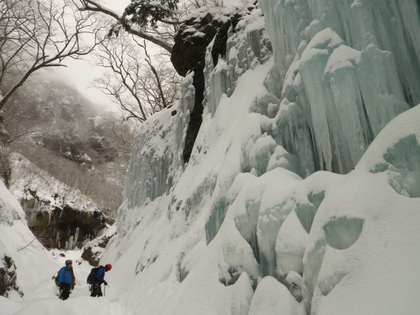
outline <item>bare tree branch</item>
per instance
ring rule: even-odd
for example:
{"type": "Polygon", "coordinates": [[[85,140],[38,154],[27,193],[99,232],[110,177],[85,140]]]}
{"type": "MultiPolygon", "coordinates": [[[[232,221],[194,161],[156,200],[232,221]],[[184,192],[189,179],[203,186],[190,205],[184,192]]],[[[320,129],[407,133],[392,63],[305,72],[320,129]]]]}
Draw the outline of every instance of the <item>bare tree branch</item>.
{"type": "Polygon", "coordinates": [[[53,0],[48,2],[37,0],[20,1],[16,0],[2,0],[0,4],[0,9],[2,13],[0,25],[0,34],[6,34],[1,37],[0,44],[2,48],[0,52],[0,89],[3,93],[3,98],[0,99],[0,110],[7,103],[10,98],[27,80],[33,73],[43,68],[65,66],[62,61],[67,58],[77,59],[90,53],[98,43],[98,36],[92,37],[101,27],[93,20],[89,14],[82,14],[69,6],[66,0],[58,7],[53,0]],[[4,91],[5,87],[2,80],[12,69],[21,74],[11,86],[4,91]],[[91,44],[87,45],[82,44],[83,37],[91,36],[94,40],[91,44]]]}
{"type": "MultiPolygon", "coordinates": [[[[111,17],[116,20],[119,24],[123,26],[126,31],[131,34],[137,36],[153,43],[161,47],[170,53],[172,50],[172,45],[165,40],[161,38],[154,36],[148,34],[140,29],[135,29],[132,25],[128,24],[126,20],[121,16],[111,10],[106,8],[94,1],[90,0],[80,0],[82,5],[78,10],[85,11],[100,12],[111,17]]],[[[167,21],[167,23],[178,23],[173,21],[167,21]]]]}
{"type": "Polygon", "coordinates": [[[161,98],[163,106],[163,108],[166,108],[168,105],[164,96],[163,88],[162,87],[162,83],[160,79],[159,75],[156,69],[152,64],[152,62],[147,50],[145,41],[144,44],[144,50],[146,57],[146,59],[145,59],[149,66],[151,70],[155,77],[161,98]]]}
{"type": "MultiPolygon", "coordinates": [[[[159,68],[152,64],[157,61],[150,57],[145,41],[141,43],[121,35],[119,38],[113,38],[101,44],[97,58],[99,65],[112,71],[95,80],[94,85],[113,100],[125,113],[124,119],[128,120],[133,118],[140,122],[144,121],[151,115],[165,108],[174,101],[179,85],[179,78],[173,68],[162,60],[159,60],[159,68]]],[[[159,57],[155,54],[154,58],[159,57]]]]}

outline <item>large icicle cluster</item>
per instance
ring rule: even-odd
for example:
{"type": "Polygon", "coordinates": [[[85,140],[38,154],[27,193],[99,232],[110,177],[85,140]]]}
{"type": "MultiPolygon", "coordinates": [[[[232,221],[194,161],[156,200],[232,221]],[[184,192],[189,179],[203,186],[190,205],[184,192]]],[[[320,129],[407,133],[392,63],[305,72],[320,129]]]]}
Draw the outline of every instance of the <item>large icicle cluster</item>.
{"type": "Polygon", "coordinates": [[[376,135],[395,116],[420,102],[419,86],[420,80],[420,51],[418,6],[414,0],[399,1],[339,0],[308,1],[304,0],[261,0],[260,4],[266,18],[267,30],[272,41],[276,63],[266,85],[279,100],[280,110],[294,111],[290,118],[281,114],[273,120],[267,131],[290,152],[296,154],[300,159],[303,175],[321,169],[342,173],[346,173],[353,168],[376,135]],[[302,139],[313,140],[311,155],[302,143],[302,139]],[[290,129],[286,121],[301,120],[290,129]]]}

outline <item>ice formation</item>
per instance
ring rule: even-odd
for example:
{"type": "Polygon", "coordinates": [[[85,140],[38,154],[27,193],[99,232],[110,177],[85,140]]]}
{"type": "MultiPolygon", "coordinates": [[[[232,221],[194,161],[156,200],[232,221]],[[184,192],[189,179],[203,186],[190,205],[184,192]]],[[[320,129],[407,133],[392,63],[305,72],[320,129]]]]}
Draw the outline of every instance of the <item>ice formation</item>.
{"type": "Polygon", "coordinates": [[[344,0],[259,0],[260,9],[254,8],[229,33],[226,56],[213,63],[210,46],[207,52],[205,73],[206,79],[203,120],[189,162],[184,165],[181,158],[185,132],[194,101],[191,75],[186,78],[180,101],[171,108],[145,122],[138,132],[127,176],[123,204],[118,211],[117,236],[111,240],[103,259],[114,262],[117,277],[127,279],[124,292],[119,298],[127,313],[174,314],[370,314],[419,313],[420,255],[418,249],[420,208],[420,116],[419,69],[420,39],[419,3],[413,0],[396,1],[344,0]],[[128,257],[136,257],[127,265],[128,257]],[[129,303],[134,296],[137,303],[129,303]]]}
{"type": "MultiPolygon", "coordinates": [[[[263,0],[259,2],[265,15],[266,26],[273,44],[273,49],[276,62],[270,80],[276,79],[276,83],[268,82],[267,86],[279,86],[270,89],[284,104],[297,104],[305,117],[301,123],[308,125],[307,130],[300,132],[310,132],[314,141],[314,168],[343,173],[350,171],[358,161],[372,140],[385,125],[398,114],[419,103],[420,99],[416,87],[419,80],[419,55],[418,36],[419,28],[418,17],[412,13],[419,11],[415,1],[399,1],[385,2],[342,0],[344,1],[275,1],[263,0]]],[[[281,142],[289,152],[294,153],[303,161],[308,154],[303,149],[280,138],[281,142]]],[[[306,170],[312,171],[305,162],[303,166],[306,170]]]]}

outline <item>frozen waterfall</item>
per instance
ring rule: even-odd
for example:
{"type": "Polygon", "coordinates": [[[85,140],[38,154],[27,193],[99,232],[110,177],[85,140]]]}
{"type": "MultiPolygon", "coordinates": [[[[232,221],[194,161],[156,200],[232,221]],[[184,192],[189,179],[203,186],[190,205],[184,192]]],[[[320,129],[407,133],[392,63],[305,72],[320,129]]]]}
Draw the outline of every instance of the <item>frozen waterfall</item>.
{"type": "Polygon", "coordinates": [[[136,289],[124,294],[122,300],[136,297],[136,304],[126,303],[127,311],[134,313],[146,308],[149,314],[313,314],[418,314],[420,307],[418,300],[420,255],[418,250],[420,210],[420,101],[419,82],[420,26],[418,1],[328,0],[259,0],[259,7],[250,4],[236,26],[229,28],[225,55],[213,60],[211,43],[207,49],[204,72],[205,83],[203,120],[188,163],[182,163],[182,151],[196,92],[192,84],[192,73],[186,77],[179,102],[150,119],[139,129],[127,176],[123,203],[118,214],[118,234],[111,242],[104,257],[117,265],[128,256],[132,264],[118,275],[130,279],[128,287],[136,289]]]}
{"type": "MultiPolygon", "coordinates": [[[[280,1],[260,0],[260,4],[266,19],[266,27],[272,41],[276,63],[272,71],[279,74],[270,76],[277,82],[268,82],[267,87],[278,86],[270,89],[281,101],[298,105],[303,112],[303,122],[299,125],[308,124],[307,130],[300,127],[300,133],[309,133],[308,138],[312,137],[314,144],[315,170],[323,169],[346,174],[354,167],[370,143],[383,127],[394,117],[420,102],[420,97],[418,88],[420,81],[420,50],[418,34],[420,33],[418,6],[415,1],[392,1],[388,2],[344,0],[306,1],[302,0],[280,1]]],[[[290,152],[299,156],[303,169],[302,174],[311,172],[310,161],[303,162],[308,156],[307,151],[297,146],[290,145],[290,140],[280,138],[276,135],[276,140],[290,152]]]]}

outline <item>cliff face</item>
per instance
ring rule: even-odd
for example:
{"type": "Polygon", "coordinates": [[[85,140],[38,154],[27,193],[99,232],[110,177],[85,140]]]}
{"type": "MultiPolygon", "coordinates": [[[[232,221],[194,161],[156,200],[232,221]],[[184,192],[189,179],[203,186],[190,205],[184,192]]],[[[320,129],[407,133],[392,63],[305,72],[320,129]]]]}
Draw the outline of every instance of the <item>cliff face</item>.
{"type": "Polygon", "coordinates": [[[38,168],[28,160],[19,154],[13,154],[13,180],[10,188],[13,193],[18,199],[25,213],[28,226],[42,244],[47,248],[73,249],[78,248],[82,248],[86,242],[95,238],[105,228],[107,223],[112,224],[111,219],[107,218],[98,206],[94,201],[77,190],[61,182],[49,173],[38,168]]]}
{"type": "MultiPolygon", "coordinates": [[[[378,4],[371,1],[325,1],[318,3],[303,0],[287,1],[262,0],[259,4],[264,15],[265,28],[269,35],[269,50],[273,50],[275,63],[265,81],[266,95],[256,102],[252,109],[268,117],[263,130],[297,159],[300,175],[305,177],[317,170],[326,170],[345,174],[353,169],[371,142],[390,120],[420,102],[420,95],[416,87],[420,81],[420,44],[416,38],[419,30],[418,6],[415,1],[378,4]]],[[[261,49],[266,49],[267,45],[251,34],[248,40],[253,41],[249,47],[255,56],[249,55],[244,50],[242,56],[229,57],[232,34],[237,31],[236,26],[254,8],[250,4],[247,11],[226,13],[204,12],[192,18],[181,28],[177,36],[172,61],[182,75],[192,71],[196,102],[191,111],[183,157],[187,163],[201,122],[202,106],[215,107],[222,93],[230,94],[238,73],[238,68],[247,69],[261,49]],[[219,57],[226,63],[228,70],[215,71],[210,77],[200,77],[203,70],[210,74],[217,65],[219,57]],[[209,43],[208,60],[204,61],[204,51],[209,43]],[[205,84],[207,97],[202,99],[205,84]]]]}
{"type": "MultiPolygon", "coordinates": [[[[28,226],[41,243],[47,248],[70,249],[82,248],[85,243],[97,237],[102,230],[106,228],[106,220],[104,214],[99,210],[90,212],[74,209],[68,205],[64,205],[63,208],[57,207],[50,211],[45,209],[48,205],[43,205],[42,208],[29,208],[24,206],[25,212],[28,218],[28,226]]],[[[30,204],[32,199],[27,203],[25,201],[24,204],[30,204]]]]}
{"type": "Polygon", "coordinates": [[[418,4],[414,1],[379,3],[375,1],[279,1],[261,0],[258,7],[250,5],[226,28],[222,25],[206,49],[202,76],[205,87],[197,88],[195,71],[186,75],[179,102],[145,122],[138,131],[126,177],[123,203],[118,212],[116,232],[102,258],[113,263],[116,277],[131,278],[125,285],[132,290],[120,299],[136,297],[136,304],[125,303],[126,310],[134,313],[146,310],[152,314],[347,314],[375,313],[378,306],[398,312],[397,300],[402,299],[408,314],[417,314],[420,305],[412,293],[418,291],[418,284],[410,279],[419,275],[420,254],[413,249],[420,234],[417,226],[420,189],[420,134],[418,97],[410,78],[417,82],[420,72],[411,70],[396,59],[406,59],[414,70],[417,66],[419,50],[413,30],[419,30],[418,4]],[[187,140],[196,105],[203,107],[194,141],[187,140]],[[192,152],[186,161],[184,153],[187,145],[192,152]],[[389,275],[392,279],[392,287],[385,280],[389,275]],[[395,25],[400,35],[391,34],[395,25]],[[402,265],[408,272],[399,274],[402,265]],[[123,263],[129,259],[131,263],[129,268],[123,263]]]}

